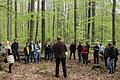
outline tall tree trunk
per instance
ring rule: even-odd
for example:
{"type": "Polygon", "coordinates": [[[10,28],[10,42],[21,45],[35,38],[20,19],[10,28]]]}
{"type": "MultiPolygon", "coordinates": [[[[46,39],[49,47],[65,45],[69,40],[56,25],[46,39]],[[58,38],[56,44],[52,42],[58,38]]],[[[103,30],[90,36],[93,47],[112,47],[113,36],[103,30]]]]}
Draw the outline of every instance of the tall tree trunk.
{"type": "MultiPolygon", "coordinates": [[[[58,2],[57,6],[57,36],[60,36],[60,26],[61,28],[60,24],[61,26],[60,19],[60,4],[58,2]]],[[[57,1],[59,2],[61,1],[57,1]]]]}
{"type": "Polygon", "coordinates": [[[13,6],[11,4],[11,0],[7,0],[7,6],[8,4],[7,11],[8,11],[7,14],[7,40],[10,40],[11,38],[11,23],[12,25],[11,21],[12,23],[11,19],[12,19],[10,11],[11,11],[11,7],[9,6],[13,6]]]}
{"type": "Polygon", "coordinates": [[[69,10],[70,12],[69,1],[68,3],[68,8],[67,19],[67,34],[68,38],[67,38],[69,41],[69,10]]]}
{"type": "Polygon", "coordinates": [[[39,40],[38,39],[38,32],[39,20],[39,4],[40,4],[39,0],[38,0],[37,5],[37,16],[36,20],[37,18],[36,23],[36,30],[35,41],[39,40]]]}
{"type": "Polygon", "coordinates": [[[42,0],[42,53],[44,49],[45,37],[45,0],[42,0]]]}
{"type": "MultiPolygon", "coordinates": [[[[27,33],[28,36],[27,41],[30,41],[30,31],[29,33],[30,27],[30,20],[28,20],[27,33]]],[[[28,16],[30,12],[31,7],[30,9],[30,2],[28,2],[28,16]]]]}
{"type": "Polygon", "coordinates": [[[64,31],[63,29],[64,38],[64,42],[68,41],[66,40],[67,38],[67,19],[68,7],[68,3],[66,1],[64,4],[64,24],[63,22],[64,26],[63,24],[64,28],[63,27],[64,31]]]}
{"type": "MultiPolygon", "coordinates": [[[[10,12],[10,39],[12,39],[12,12],[10,12]]],[[[10,0],[10,11],[12,11],[12,0],[10,0]]]]}
{"type": "Polygon", "coordinates": [[[92,44],[94,44],[95,40],[95,1],[92,1],[92,42],[91,40],[92,44]]]}
{"type": "Polygon", "coordinates": [[[104,39],[104,23],[103,25],[104,19],[104,5],[105,5],[103,1],[101,1],[102,7],[101,12],[102,10],[101,22],[101,30],[100,28],[101,34],[101,43],[103,43],[104,39]]]}
{"type": "Polygon", "coordinates": [[[76,33],[77,21],[77,0],[74,0],[74,43],[76,43],[76,33]]]}
{"type": "Polygon", "coordinates": [[[113,0],[113,4],[112,15],[112,41],[114,46],[116,42],[115,37],[115,24],[116,20],[115,22],[116,11],[115,13],[116,9],[116,0],[113,0]]]}
{"type": "Polygon", "coordinates": [[[54,42],[55,34],[54,35],[55,32],[55,4],[53,0],[53,40],[54,42]]]}
{"type": "Polygon", "coordinates": [[[91,21],[91,1],[89,0],[89,4],[88,13],[88,34],[87,38],[89,41],[90,37],[90,29],[91,23],[90,25],[91,21]]]}
{"type": "Polygon", "coordinates": [[[17,0],[15,0],[15,37],[16,39],[18,37],[17,32],[18,34],[17,30],[18,26],[17,28],[17,0]]]}
{"type": "Polygon", "coordinates": [[[33,31],[34,27],[34,14],[33,16],[34,8],[34,0],[31,0],[31,11],[32,15],[31,13],[30,25],[30,41],[33,41],[33,33],[34,29],[33,31]]]}
{"type": "Polygon", "coordinates": [[[85,35],[84,33],[85,37],[83,38],[87,39],[88,38],[87,34],[88,35],[87,33],[88,29],[87,31],[88,27],[87,29],[88,25],[88,22],[87,24],[88,20],[88,5],[86,1],[85,2],[85,24],[84,22],[85,26],[85,32],[84,30],[85,35]]]}

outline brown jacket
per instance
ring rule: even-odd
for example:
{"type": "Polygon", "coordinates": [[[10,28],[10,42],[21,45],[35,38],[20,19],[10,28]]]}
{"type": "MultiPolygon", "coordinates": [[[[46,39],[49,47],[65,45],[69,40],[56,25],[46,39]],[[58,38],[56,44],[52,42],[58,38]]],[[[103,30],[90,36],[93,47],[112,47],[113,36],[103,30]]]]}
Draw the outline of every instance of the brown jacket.
{"type": "Polygon", "coordinates": [[[53,45],[53,50],[55,54],[55,58],[57,59],[66,58],[66,56],[65,52],[67,51],[67,47],[66,46],[62,41],[59,41],[53,45]]]}

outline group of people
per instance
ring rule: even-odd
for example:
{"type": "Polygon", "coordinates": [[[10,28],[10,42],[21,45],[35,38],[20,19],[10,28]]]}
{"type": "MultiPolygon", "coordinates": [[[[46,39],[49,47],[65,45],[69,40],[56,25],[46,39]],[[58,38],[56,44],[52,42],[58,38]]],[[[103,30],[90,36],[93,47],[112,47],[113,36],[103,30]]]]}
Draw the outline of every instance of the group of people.
{"type": "Polygon", "coordinates": [[[88,58],[89,52],[90,44],[89,44],[86,42],[87,43],[82,45],[80,41],[77,47],[76,45],[73,41],[71,45],[70,43],[70,58],[69,59],[71,60],[72,53],[74,56],[74,61],[76,58],[76,50],[78,50],[78,55],[79,63],[81,63],[83,59],[83,63],[86,64],[84,63],[88,64],[89,60],[88,58]]]}
{"type": "Polygon", "coordinates": [[[24,47],[25,60],[25,64],[28,64],[30,59],[31,61],[32,63],[34,59],[35,64],[36,63],[39,63],[41,56],[41,42],[40,41],[36,41],[35,44],[32,40],[30,43],[30,45],[27,41],[25,48],[24,47]]]}
{"type": "MultiPolygon", "coordinates": [[[[108,43],[106,48],[102,45],[104,44],[99,44],[98,42],[94,45],[96,46],[90,47],[94,50],[93,51],[94,64],[99,64],[100,59],[98,58],[104,59],[105,65],[107,69],[108,69],[110,74],[114,73],[115,69],[116,69],[116,65],[118,58],[119,53],[117,48],[111,43],[113,42],[110,42],[108,43]]],[[[78,56],[79,62],[80,64],[83,60],[83,64],[88,64],[90,62],[89,58],[89,54],[90,44],[87,43],[82,45],[79,41],[79,44],[76,48],[76,44],[74,43],[73,42],[70,46],[70,58],[68,59],[71,59],[72,52],[74,55],[74,61],[75,59],[75,54],[77,48],[78,50],[78,56]]]]}
{"type": "MultiPolygon", "coordinates": [[[[51,60],[55,59],[56,63],[56,69],[55,74],[56,72],[55,76],[58,77],[59,77],[59,68],[60,62],[62,62],[64,78],[68,77],[67,76],[66,61],[67,56],[66,58],[66,52],[68,52],[66,44],[61,40],[61,37],[57,37],[57,41],[53,44],[51,42],[50,44],[47,40],[44,46],[45,50],[45,60],[50,60],[51,58],[51,60]]],[[[114,72],[116,68],[116,64],[118,59],[118,55],[119,53],[117,48],[110,42],[111,43],[108,43],[106,48],[101,44],[96,43],[96,45],[92,47],[91,47],[94,52],[93,51],[94,64],[99,64],[100,57],[104,59],[106,68],[108,69],[110,74],[114,73],[114,72]]],[[[71,45],[70,43],[70,55],[69,59],[71,60],[72,54],[74,54],[74,61],[76,58],[76,50],[78,50],[78,62],[81,63],[82,63],[83,60],[83,64],[88,64],[90,62],[89,57],[90,51],[89,53],[90,48],[90,44],[89,43],[83,44],[80,43],[80,41],[78,45],[76,45],[73,41],[71,45]]],[[[30,59],[31,61],[32,62],[39,63],[41,58],[41,43],[40,41],[36,41],[35,44],[32,40],[30,43],[26,43],[26,46],[24,48],[25,60],[25,64],[28,64],[29,62],[30,59]]],[[[8,43],[7,41],[7,46],[6,46],[8,54],[8,58],[7,58],[9,65],[9,70],[10,74],[12,72],[11,69],[14,62],[16,61],[16,57],[18,57],[18,61],[21,62],[20,55],[18,49],[19,49],[19,45],[17,41],[16,40],[15,38],[14,43],[13,42],[11,46],[9,41],[8,43]]]]}

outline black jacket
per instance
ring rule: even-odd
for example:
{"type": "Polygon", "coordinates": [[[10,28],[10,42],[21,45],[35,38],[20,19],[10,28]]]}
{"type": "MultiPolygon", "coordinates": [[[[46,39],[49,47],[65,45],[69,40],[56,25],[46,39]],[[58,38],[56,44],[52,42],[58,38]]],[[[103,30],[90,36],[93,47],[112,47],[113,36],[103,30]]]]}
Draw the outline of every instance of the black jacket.
{"type": "Polygon", "coordinates": [[[80,44],[77,46],[78,52],[79,53],[83,52],[82,51],[83,46],[80,44]]]}
{"type": "Polygon", "coordinates": [[[94,55],[98,55],[99,51],[99,46],[97,44],[94,48],[94,55]]]}
{"type": "Polygon", "coordinates": [[[110,59],[116,59],[119,54],[118,49],[114,47],[111,47],[109,50],[108,57],[110,57],[110,59]]]}
{"type": "Polygon", "coordinates": [[[12,44],[11,48],[13,52],[18,52],[19,44],[16,42],[12,44]]]}
{"type": "Polygon", "coordinates": [[[70,50],[71,52],[75,52],[76,50],[76,44],[71,44],[70,46],[70,50]]]}
{"type": "Polygon", "coordinates": [[[67,51],[67,47],[66,46],[62,41],[59,41],[53,45],[53,51],[55,54],[55,58],[58,59],[66,58],[66,56],[65,52],[67,51]]]}

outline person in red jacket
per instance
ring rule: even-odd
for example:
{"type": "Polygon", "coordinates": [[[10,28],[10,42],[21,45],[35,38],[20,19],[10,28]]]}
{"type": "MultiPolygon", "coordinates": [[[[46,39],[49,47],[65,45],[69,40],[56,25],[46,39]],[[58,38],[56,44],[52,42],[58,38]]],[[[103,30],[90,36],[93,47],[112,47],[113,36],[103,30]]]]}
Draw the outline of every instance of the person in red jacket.
{"type": "Polygon", "coordinates": [[[85,63],[88,64],[87,56],[88,54],[88,49],[84,44],[82,50],[83,63],[84,65],[85,63]]]}

